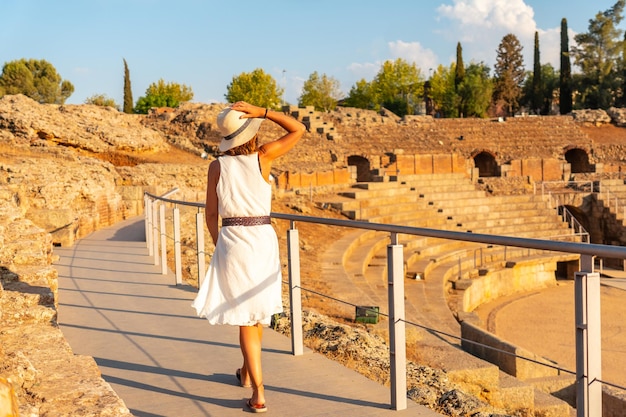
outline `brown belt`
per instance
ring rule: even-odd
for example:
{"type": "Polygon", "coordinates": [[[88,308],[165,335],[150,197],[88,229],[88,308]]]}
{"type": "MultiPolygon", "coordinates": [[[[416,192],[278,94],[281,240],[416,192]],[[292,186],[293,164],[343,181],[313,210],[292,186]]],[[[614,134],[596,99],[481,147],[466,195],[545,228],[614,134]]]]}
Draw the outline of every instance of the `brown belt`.
{"type": "Polygon", "coordinates": [[[222,226],[255,226],[260,225],[271,224],[270,216],[258,216],[254,217],[238,217],[222,218],[222,226]]]}

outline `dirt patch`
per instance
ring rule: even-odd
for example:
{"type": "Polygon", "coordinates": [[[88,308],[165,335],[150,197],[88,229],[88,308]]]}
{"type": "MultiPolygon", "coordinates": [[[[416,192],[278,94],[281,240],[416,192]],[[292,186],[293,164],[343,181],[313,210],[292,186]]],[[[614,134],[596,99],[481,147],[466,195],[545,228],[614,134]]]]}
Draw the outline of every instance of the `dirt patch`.
{"type": "Polygon", "coordinates": [[[626,144],[626,128],[616,126],[612,124],[604,124],[600,126],[581,126],[580,129],[597,144],[607,145],[616,144],[626,144]]]}

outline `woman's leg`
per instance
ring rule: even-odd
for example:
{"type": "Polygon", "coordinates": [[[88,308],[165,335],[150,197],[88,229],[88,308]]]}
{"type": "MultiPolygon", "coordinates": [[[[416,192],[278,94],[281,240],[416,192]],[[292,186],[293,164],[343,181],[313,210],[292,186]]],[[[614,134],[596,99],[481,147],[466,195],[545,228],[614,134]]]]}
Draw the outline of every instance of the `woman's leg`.
{"type": "Polygon", "coordinates": [[[253,388],[253,394],[250,401],[254,404],[264,404],[265,400],[262,373],[261,359],[262,337],[263,328],[261,324],[257,324],[252,326],[240,326],[240,346],[242,351],[244,363],[241,370],[242,381],[246,383],[249,379],[253,388]]]}

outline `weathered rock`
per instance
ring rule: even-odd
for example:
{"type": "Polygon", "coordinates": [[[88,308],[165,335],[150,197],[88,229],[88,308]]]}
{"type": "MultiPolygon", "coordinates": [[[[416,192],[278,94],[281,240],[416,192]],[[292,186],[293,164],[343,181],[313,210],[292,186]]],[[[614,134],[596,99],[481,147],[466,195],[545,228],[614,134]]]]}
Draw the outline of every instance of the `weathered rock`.
{"type": "Polygon", "coordinates": [[[611,123],[611,117],[606,111],[599,109],[594,110],[592,109],[586,109],[584,110],[576,110],[572,111],[572,115],[576,121],[582,123],[586,124],[599,125],[607,123],[611,123]]]}
{"type": "Polygon", "coordinates": [[[607,113],[611,120],[611,122],[618,126],[622,127],[626,126],[626,109],[622,108],[611,107],[607,112],[607,113]]]}
{"type": "Polygon", "coordinates": [[[94,152],[103,152],[111,149],[139,151],[157,151],[166,149],[163,137],[153,130],[142,128],[139,117],[133,117],[109,107],[90,105],[39,105],[31,99],[22,95],[8,95],[0,98],[0,130],[5,130],[11,133],[14,141],[21,145],[50,146],[62,145],[94,152]]]}
{"type": "MultiPolygon", "coordinates": [[[[14,184],[0,186],[0,249],[0,349],[0,397],[15,393],[20,415],[29,416],[49,415],[62,416],[131,416],[130,412],[107,383],[102,379],[93,358],[75,356],[56,325],[58,279],[56,270],[50,264],[54,260],[51,235],[24,217],[27,211],[21,205],[27,198],[29,188],[36,186],[27,181],[16,181],[24,186],[25,190],[14,184]]],[[[0,401],[3,407],[7,402],[0,401]]],[[[15,410],[10,411],[17,416],[15,410]]]]}

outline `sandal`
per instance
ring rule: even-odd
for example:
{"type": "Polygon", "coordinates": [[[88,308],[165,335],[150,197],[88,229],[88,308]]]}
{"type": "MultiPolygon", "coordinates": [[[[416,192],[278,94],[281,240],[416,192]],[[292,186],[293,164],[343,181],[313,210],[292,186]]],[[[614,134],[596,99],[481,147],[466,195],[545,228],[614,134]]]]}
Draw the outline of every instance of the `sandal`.
{"type": "Polygon", "coordinates": [[[238,368],[235,374],[240,386],[246,388],[250,388],[253,386],[250,384],[242,384],[241,373],[241,368],[238,368]]]}
{"type": "Polygon", "coordinates": [[[264,413],[268,410],[265,404],[252,404],[251,399],[248,399],[245,404],[244,409],[249,412],[254,413],[264,413]]]}

